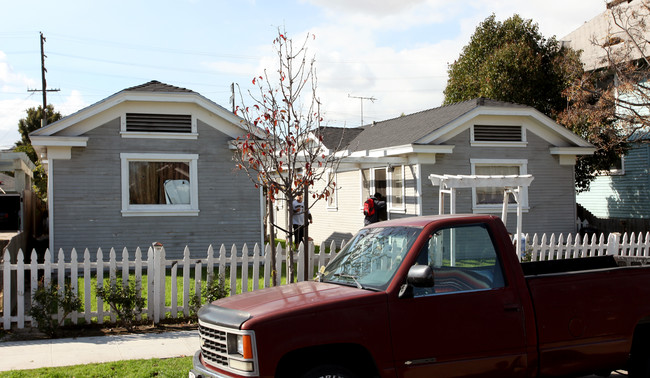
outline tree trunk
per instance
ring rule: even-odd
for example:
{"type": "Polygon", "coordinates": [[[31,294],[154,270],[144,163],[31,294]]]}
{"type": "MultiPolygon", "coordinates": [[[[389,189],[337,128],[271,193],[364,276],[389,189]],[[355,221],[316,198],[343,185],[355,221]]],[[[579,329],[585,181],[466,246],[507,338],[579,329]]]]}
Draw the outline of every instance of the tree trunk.
{"type": "Polygon", "coordinates": [[[295,236],[293,228],[293,221],[294,211],[293,204],[294,198],[290,196],[287,200],[287,207],[289,211],[288,223],[289,225],[288,229],[289,237],[286,243],[286,250],[287,256],[286,260],[287,276],[287,283],[294,283],[294,271],[293,266],[294,262],[293,258],[294,244],[295,236]]]}
{"type": "Polygon", "coordinates": [[[276,260],[276,256],[275,233],[273,203],[269,194],[267,198],[269,222],[269,238],[271,258],[270,257],[271,271],[271,286],[279,286],[279,280],[277,279],[276,260]]]}
{"type": "Polygon", "coordinates": [[[303,214],[303,218],[304,222],[303,225],[304,229],[303,233],[304,237],[303,244],[303,253],[302,260],[304,269],[303,270],[303,280],[308,282],[309,268],[308,270],[309,254],[308,256],[309,248],[309,205],[308,196],[309,194],[307,185],[304,189],[303,202],[304,210],[303,214]]]}

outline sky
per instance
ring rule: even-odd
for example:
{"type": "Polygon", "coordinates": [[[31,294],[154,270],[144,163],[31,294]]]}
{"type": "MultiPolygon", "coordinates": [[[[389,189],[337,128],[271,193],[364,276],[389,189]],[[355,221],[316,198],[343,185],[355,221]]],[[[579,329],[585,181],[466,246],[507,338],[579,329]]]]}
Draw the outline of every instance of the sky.
{"type": "Polygon", "coordinates": [[[247,94],[253,77],[277,69],[271,43],[281,28],[289,38],[301,42],[310,33],[316,37],[308,42],[308,54],[315,58],[318,81],[317,94],[320,99],[324,125],[350,127],[388,119],[437,107],[442,104],[448,67],[460,54],[478,25],[493,13],[500,22],[516,14],[537,23],[542,36],[561,38],[605,10],[605,2],[600,0],[468,0],[462,1],[428,0],[117,0],[104,2],[81,0],[23,0],[3,2],[0,26],[0,150],[9,148],[20,139],[17,122],[26,116],[26,109],[42,105],[40,31],[46,39],[44,46],[47,87],[47,103],[66,116],[106,98],[124,89],[154,80],[193,90],[230,110],[231,83],[239,84],[244,98],[236,97],[237,103],[251,101],[247,94]]]}

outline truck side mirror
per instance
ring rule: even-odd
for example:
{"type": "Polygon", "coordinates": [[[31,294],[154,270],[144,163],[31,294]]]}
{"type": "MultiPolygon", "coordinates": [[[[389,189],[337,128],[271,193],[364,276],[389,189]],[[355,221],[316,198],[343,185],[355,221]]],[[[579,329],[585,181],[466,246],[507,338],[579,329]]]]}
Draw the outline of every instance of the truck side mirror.
{"type": "Polygon", "coordinates": [[[428,265],[413,265],[409,270],[407,276],[407,283],[414,287],[434,287],[434,277],[432,268],[428,265]]]}
{"type": "Polygon", "coordinates": [[[434,286],[434,279],[433,272],[432,268],[428,265],[413,265],[409,270],[407,276],[406,283],[401,286],[398,296],[400,298],[413,298],[413,287],[428,287],[430,288],[434,286]]]}

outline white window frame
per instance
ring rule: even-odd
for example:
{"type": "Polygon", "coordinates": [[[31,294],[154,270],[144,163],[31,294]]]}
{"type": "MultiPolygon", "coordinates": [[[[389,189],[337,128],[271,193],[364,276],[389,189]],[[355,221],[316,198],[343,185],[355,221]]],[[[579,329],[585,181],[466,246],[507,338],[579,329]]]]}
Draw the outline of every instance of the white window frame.
{"type": "Polygon", "coordinates": [[[517,127],[521,127],[521,141],[516,142],[506,141],[476,141],[474,134],[474,127],[477,125],[472,125],[470,135],[470,145],[473,147],[526,147],[528,143],[527,144],[526,126],[519,124],[512,124],[502,123],[494,124],[483,122],[476,124],[482,126],[496,126],[517,127]]]}
{"type": "Polygon", "coordinates": [[[598,172],[600,175],[611,176],[620,176],[625,175],[625,155],[624,155],[620,157],[621,161],[621,168],[617,168],[613,167],[608,170],[605,170],[598,172]]]}
{"type": "MultiPolygon", "coordinates": [[[[128,113],[135,113],[131,111],[121,113],[120,134],[122,138],[128,138],[141,139],[145,138],[150,139],[165,139],[188,140],[197,140],[198,136],[197,117],[192,113],[190,113],[191,119],[191,133],[181,133],[159,132],[137,132],[127,131],[126,117],[128,113]]],[[[178,112],[170,112],[152,111],[146,113],[171,114],[178,114],[178,112]]]]}
{"type": "Polygon", "coordinates": [[[384,170],[386,173],[387,188],[386,189],[386,197],[390,192],[389,183],[390,173],[387,165],[382,167],[378,167],[362,168],[359,170],[360,188],[360,209],[364,210],[363,209],[365,201],[376,192],[375,182],[376,184],[375,173],[376,170],[384,170]],[[364,197],[363,188],[363,170],[369,170],[370,174],[369,182],[370,184],[368,189],[369,191],[368,197],[364,197]]]}
{"type": "Polygon", "coordinates": [[[122,207],[121,212],[123,216],[198,216],[199,212],[198,203],[198,154],[166,154],[144,153],[120,153],[121,165],[121,197],[122,207]],[[129,162],[134,161],[157,162],[179,162],[188,163],[190,170],[190,204],[159,204],[137,205],[130,204],[129,193],[129,162]]]}
{"type": "Polygon", "coordinates": [[[374,173],[373,168],[359,168],[360,196],[360,209],[363,210],[364,204],[367,198],[373,194],[374,184],[374,173]],[[368,197],[364,196],[364,179],[363,174],[364,170],[369,170],[369,179],[368,177],[369,184],[368,193],[368,197]]]}
{"type": "MultiPolygon", "coordinates": [[[[528,159],[470,159],[471,169],[471,174],[476,176],[476,166],[515,166],[519,167],[519,175],[528,175],[527,168],[528,159]]],[[[496,204],[477,204],[477,197],[476,188],[472,188],[472,211],[475,213],[496,213],[500,214],[503,208],[502,203],[496,204]]],[[[521,187],[520,200],[524,211],[529,211],[528,194],[528,187],[521,187]]],[[[508,203],[508,210],[509,212],[517,210],[517,203],[508,203]]]]}
{"type": "Polygon", "coordinates": [[[406,212],[406,203],[405,190],[406,186],[405,173],[405,165],[396,165],[391,167],[393,169],[389,169],[389,181],[390,185],[388,185],[389,211],[396,212],[406,212]],[[397,206],[393,203],[393,176],[395,167],[401,169],[402,175],[402,182],[401,195],[402,201],[401,205],[397,206]]]}
{"type": "Polygon", "coordinates": [[[330,193],[330,197],[325,200],[327,210],[332,211],[338,211],[338,188],[336,183],[338,182],[337,176],[337,172],[333,171],[332,169],[328,169],[326,173],[329,182],[329,175],[333,175],[333,180],[334,184],[333,188],[330,182],[330,187],[334,190],[330,193]],[[333,201],[330,205],[330,198],[333,201]]]}

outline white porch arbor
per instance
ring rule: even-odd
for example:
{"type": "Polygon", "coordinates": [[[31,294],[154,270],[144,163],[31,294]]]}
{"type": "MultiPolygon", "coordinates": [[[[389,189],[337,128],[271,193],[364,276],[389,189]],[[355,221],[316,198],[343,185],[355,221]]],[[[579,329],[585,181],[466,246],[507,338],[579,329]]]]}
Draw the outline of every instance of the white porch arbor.
{"type": "Polygon", "coordinates": [[[517,216],[515,241],[517,240],[518,249],[517,254],[521,253],[522,217],[523,212],[522,193],[522,188],[530,186],[534,178],[532,175],[512,175],[502,176],[494,175],[490,176],[480,175],[442,175],[430,174],[429,178],[434,186],[439,186],[439,214],[444,214],[445,194],[450,195],[450,214],[456,214],[456,189],[461,188],[494,187],[503,187],[504,191],[501,218],[504,224],[506,224],[508,211],[509,199],[511,193],[516,202],[517,206],[517,216]]]}

